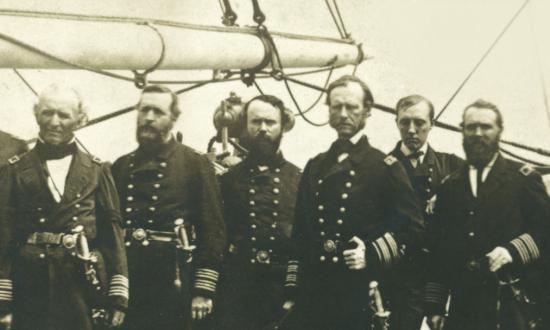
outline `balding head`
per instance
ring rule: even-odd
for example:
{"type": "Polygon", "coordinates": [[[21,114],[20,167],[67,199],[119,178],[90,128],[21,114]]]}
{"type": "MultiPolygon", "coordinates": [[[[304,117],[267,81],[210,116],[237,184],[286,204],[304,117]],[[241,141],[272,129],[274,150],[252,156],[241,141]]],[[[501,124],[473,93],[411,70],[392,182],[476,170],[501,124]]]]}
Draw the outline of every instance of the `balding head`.
{"type": "Polygon", "coordinates": [[[34,113],[38,124],[40,128],[40,136],[46,143],[53,144],[61,144],[69,142],[73,137],[73,131],[87,122],[87,112],[80,94],[73,88],[53,84],[49,86],[39,95],[38,100],[34,107],[34,113]]]}

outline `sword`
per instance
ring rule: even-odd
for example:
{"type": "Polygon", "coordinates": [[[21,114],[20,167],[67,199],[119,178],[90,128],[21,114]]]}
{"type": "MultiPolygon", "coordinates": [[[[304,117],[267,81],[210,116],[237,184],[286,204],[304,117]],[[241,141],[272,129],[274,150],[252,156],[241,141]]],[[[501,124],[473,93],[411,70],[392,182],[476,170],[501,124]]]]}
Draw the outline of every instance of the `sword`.
{"type": "MultiPolygon", "coordinates": [[[[185,223],[183,218],[180,218],[174,221],[174,225],[175,223],[174,231],[176,235],[177,244],[176,247],[176,251],[181,250],[185,253],[186,261],[184,262],[188,263],[192,262],[193,256],[193,252],[196,248],[196,245],[191,245],[187,231],[185,227],[185,223]]],[[[177,290],[181,290],[182,284],[179,265],[179,258],[176,257],[175,270],[175,277],[174,284],[177,290]]]]}
{"type": "Polygon", "coordinates": [[[369,285],[369,294],[371,302],[371,308],[374,312],[371,323],[371,330],[389,330],[389,319],[391,312],[384,309],[383,302],[380,291],[379,290],[377,281],[371,281],[369,285]]]}

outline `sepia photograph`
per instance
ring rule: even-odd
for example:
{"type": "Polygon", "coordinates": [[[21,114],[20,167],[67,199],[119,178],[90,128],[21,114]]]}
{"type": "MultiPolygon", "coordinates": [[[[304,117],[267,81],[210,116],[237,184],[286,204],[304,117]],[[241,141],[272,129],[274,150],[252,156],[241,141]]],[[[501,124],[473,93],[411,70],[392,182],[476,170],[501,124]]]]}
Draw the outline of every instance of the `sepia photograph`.
{"type": "Polygon", "coordinates": [[[0,330],[550,330],[550,45],[550,0],[95,0],[0,0],[0,330]]]}

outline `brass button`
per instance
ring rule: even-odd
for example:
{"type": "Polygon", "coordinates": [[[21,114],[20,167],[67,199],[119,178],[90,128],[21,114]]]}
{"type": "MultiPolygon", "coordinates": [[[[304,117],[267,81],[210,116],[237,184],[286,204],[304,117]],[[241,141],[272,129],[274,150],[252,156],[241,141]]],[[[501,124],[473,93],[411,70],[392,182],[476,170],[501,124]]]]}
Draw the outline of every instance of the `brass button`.
{"type": "Polygon", "coordinates": [[[323,262],[327,259],[326,258],[325,256],[320,256],[320,261],[323,262]]]}
{"type": "Polygon", "coordinates": [[[41,223],[45,223],[46,221],[46,219],[44,218],[40,218],[39,221],[41,223]]]}
{"type": "Polygon", "coordinates": [[[277,177],[276,177],[272,180],[276,183],[280,183],[280,179],[277,177]]]}
{"type": "Polygon", "coordinates": [[[41,212],[39,211],[42,211],[42,209],[43,208],[39,207],[38,206],[37,211],[41,212]]]}
{"type": "Polygon", "coordinates": [[[251,237],[251,241],[256,241],[256,237],[251,237]]]}
{"type": "Polygon", "coordinates": [[[274,212],[271,214],[275,217],[279,216],[278,215],[278,212],[274,212]]]}
{"type": "Polygon", "coordinates": [[[280,192],[278,188],[274,188],[273,191],[273,193],[278,194],[280,193],[278,192],[280,192]]]}
{"type": "Polygon", "coordinates": [[[323,218],[319,218],[318,221],[321,225],[322,224],[324,223],[324,219],[323,218]]]}
{"type": "Polygon", "coordinates": [[[157,176],[159,178],[163,178],[164,176],[162,173],[158,173],[157,176]]]}
{"type": "Polygon", "coordinates": [[[279,205],[279,201],[276,199],[274,200],[273,201],[274,205],[279,205]]]}
{"type": "Polygon", "coordinates": [[[352,183],[350,182],[348,182],[344,185],[348,188],[351,188],[352,187],[352,183]]]}
{"type": "Polygon", "coordinates": [[[157,210],[156,209],[155,207],[149,207],[149,211],[153,212],[157,210]]]}
{"type": "Polygon", "coordinates": [[[252,229],[256,229],[257,228],[256,224],[252,224],[251,227],[252,229]]]}
{"type": "Polygon", "coordinates": [[[78,219],[78,217],[77,216],[73,216],[72,219],[73,221],[77,221],[78,219]]]}
{"type": "Polygon", "coordinates": [[[318,184],[322,184],[323,180],[321,179],[319,179],[318,182],[318,184]]]}
{"type": "Polygon", "coordinates": [[[350,170],[349,175],[351,176],[355,176],[356,174],[356,172],[354,170],[350,170]]]}
{"type": "Polygon", "coordinates": [[[80,198],[81,196],[80,192],[79,194],[78,192],[76,195],[77,198],[80,198]]]}
{"type": "Polygon", "coordinates": [[[346,212],[346,208],[345,207],[341,207],[340,210],[341,213],[345,213],[346,212]]]}
{"type": "Polygon", "coordinates": [[[337,263],[339,259],[337,256],[334,256],[332,259],[333,263],[337,263]]]}
{"type": "Polygon", "coordinates": [[[277,167],[275,170],[276,173],[279,173],[280,171],[279,167],[278,169],[277,167]]]}
{"type": "Polygon", "coordinates": [[[475,233],[473,232],[469,232],[469,234],[467,234],[471,237],[474,237],[475,235],[475,233]]]}
{"type": "Polygon", "coordinates": [[[159,189],[161,185],[158,183],[156,183],[152,186],[154,186],[154,188],[159,189]]]}
{"type": "Polygon", "coordinates": [[[348,194],[347,193],[343,193],[341,196],[341,198],[345,200],[346,199],[348,198],[348,194]]]}
{"type": "Polygon", "coordinates": [[[45,259],[45,255],[46,254],[43,253],[39,254],[39,257],[43,259],[44,257],[45,259]]]}
{"type": "Polygon", "coordinates": [[[128,196],[127,199],[127,201],[131,201],[130,202],[134,200],[134,197],[132,196],[128,196]]]}
{"type": "Polygon", "coordinates": [[[250,215],[249,216],[253,218],[257,215],[253,212],[252,212],[248,214],[250,215]]]}
{"type": "Polygon", "coordinates": [[[269,239],[272,241],[276,240],[275,239],[275,237],[271,236],[269,239]]]}
{"type": "Polygon", "coordinates": [[[134,187],[134,185],[132,184],[128,184],[127,187],[129,189],[133,189],[134,187]]]}
{"type": "Polygon", "coordinates": [[[339,233],[335,233],[336,238],[337,237],[340,237],[342,235],[339,233]]]}
{"type": "Polygon", "coordinates": [[[133,168],[135,166],[134,163],[130,163],[129,166],[131,168],[133,168]]]}
{"type": "Polygon", "coordinates": [[[148,222],[150,224],[154,223],[154,220],[153,219],[149,219],[148,222]]]}
{"type": "Polygon", "coordinates": [[[469,213],[470,215],[474,215],[476,213],[474,211],[470,211],[469,213]]]}
{"type": "Polygon", "coordinates": [[[323,231],[321,231],[320,234],[320,236],[323,236],[321,237],[325,236],[325,232],[323,231]]]}
{"type": "Polygon", "coordinates": [[[154,195],[151,197],[153,201],[154,201],[158,200],[158,196],[156,195],[154,195]]]}
{"type": "Polygon", "coordinates": [[[274,223],[270,226],[275,229],[276,227],[277,229],[277,223],[274,223]]]}
{"type": "Polygon", "coordinates": [[[337,222],[338,225],[342,225],[343,224],[343,220],[342,219],[338,219],[337,222]]]}
{"type": "Polygon", "coordinates": [[[80,208],[82,206],[78,203],[76,204],[75,205],[76,208],[80,208]]]}
{"type": "Polygon", "coordinates": [[[164,168],[167,167],[167,163],[166,162],[162,162],[161,161],[160,166],[164,168]]]}
{"type": "Polygon", "coordinates": [[[255,205],[255,201],[251,200],[250,199],[249,204],[250,206],[254,206],[255,205]]]}
{"type": "Polygon", "coordinates": [[[132,211],[132,208],[127,208],[124,210],[128,213],[132,211]]]}
{"type": "Polygon", "coordinates": [[[131,225],[132,223],[132,221],[131,220],[127,220],[126,223],[126,224],[131,225]]]}
{"type": "Polygon", "coordinates": [[[318,208],[319,211],[323,211],[324,210],[324,206],[323,205],[319,205],[318,208]]]}
{"type": "Polygon", "coordinates": [[[251,194],[255,194],[255,190],[254,189],[250,189],[249,192],[251,194]]]}

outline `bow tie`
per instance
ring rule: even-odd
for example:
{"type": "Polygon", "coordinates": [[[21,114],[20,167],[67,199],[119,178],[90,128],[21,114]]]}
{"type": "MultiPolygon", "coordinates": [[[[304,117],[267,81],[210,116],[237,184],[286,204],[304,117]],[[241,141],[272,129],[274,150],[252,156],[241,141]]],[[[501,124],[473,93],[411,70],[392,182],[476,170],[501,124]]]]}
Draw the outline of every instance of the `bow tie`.
{"type": "Polygon", "coordinates": [[[45,161],[50,160],[54,160],[61,159],[67,156],[76,154],[77,148],[76,143],[74,142],[68,144],[58,145],[54,145],[43,143],[39,141],[36,145],[36,148],[40,158],[45,161]]]}
{"type": "Polygon", "coordinates": [[[349,140],[339,139],[332,144],[331,149],[334,153],[335,155],[339,155],[343,153],[349,153],[353,147],[354,146],[349,140]]]}
{"type": "Polygon", "coordinates": [[[408,159],[417,159],[417,160],[422,156],[424,155],[424,151],[420,150],[417,151],[405,156],[408,159]]]}

